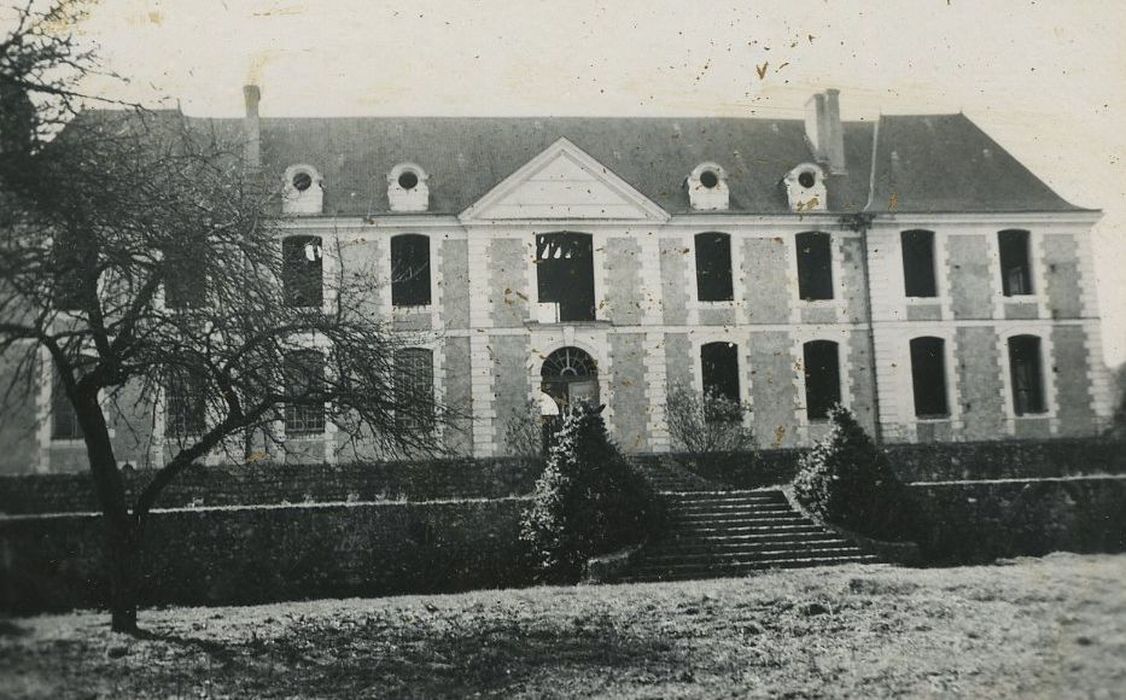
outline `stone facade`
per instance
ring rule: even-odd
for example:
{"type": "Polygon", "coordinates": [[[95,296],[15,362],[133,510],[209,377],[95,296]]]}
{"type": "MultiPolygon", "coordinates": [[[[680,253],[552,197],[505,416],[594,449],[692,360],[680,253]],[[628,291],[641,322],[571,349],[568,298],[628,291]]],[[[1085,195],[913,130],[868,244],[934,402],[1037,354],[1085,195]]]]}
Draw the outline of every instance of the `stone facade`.
{"type": "MultiPolygon", "coordinates": [[[[366,215],[326,198],[319,211],[300,209],[285,216],[285,235],[315,235],[325,239],[325,280],[337,269],[372,269],[383,279],[392,279],[391,240],[406,233],[429,240],[430,304],[395,307],[389,284],[371,289],[371,303],[402,333],[433,353],[435,393],[444,401],[463,410],[467,418],[442,430],[441,440],[456,452],[481,457],[508,454],[507,421],[541,403],[555,352],[573,350],[594,364],[580,391],[602,403],[610,433],[629,452],[675,451],[666,422],[665,398],[674,386],[706,390],[702,353],[711,342],[735,345],[737,383],[730,393],[749,409],[744,419],[763,448],[806,446],[825,433],[825,422],[812,414],[808,368],[803,365],[807,343],[835,343],[837,398],[856,413],[862,425],[888,443],[1084,436],[1102,430],[1111,411],[1109,382],[1103,361],[1089,230],[1100,214],[1066,204],[1017,165],[998,173],[1031,192],[1015,206],[1003,200],[982,203],[970,193],[913,190],[898,180],[907,166],[924,168],[913,143],[935,130],[977,129],[955,116],[914,132],[906,118],[894,118],[879,129],[838,122],[835,91],[813,102],[833,108],[802,124],[752,124],[757,120],[716,120],[716,129],[757,128],[761,138],[785,140],[793,155],[762,157],[774,170],[760,173],[750,140],[698,158],[680,123],[669,123],[673,138],[651,168],[647,155],[609,143],[594,155],[568,139],[573,131],[597,145],[596,130],[612,120],[529,122],[524,126],[542,143],[514,168],[476,188],[462,182],[459,201],[449,202],[450,179],[476,177],[460,151],[446,163],[407,153],[403,161],[427,175],[427,202],[406,212],[393,206],[406,181],[397,178],[382,201],[386,170],[365,183],[334,183],[329,154],[293,153],[294,163],[272,163],[281,172],[297,163],[315,170],[329,194],[360,186],[377,188],[366,215]],[[567,232],[589,242],[591,272],[594,306],[582,319],[560,319],[562,305],[541,298],[545,235],[567,232]],[[908,296],[903,232],[922,230],[932,242],[933,293],[908,296]],[[922,338],[941,340],[937,371],[938,413],[920,410],[911,341],[922,338]],[[1001,250],[1000,231],[1027,231],[1026,276],[1032,287],[1012,292],[1002,265],[1011,265],[1011,252],[1001,250]],[[1038,339],[1039,373],[1011,368],[1011,337],[1038,339]],[[801,164],[816,161],[815,172],[816,208],[794,194],[801,164]],[[703,259],[698,234],[724,234],[729,260],[703,259]],[[824,255],[813,263],[800,238],[811,231],[828,235],[824,255]],[[826,275],[818,292],[808,292],[802,266],[813,264],[826,275]],[[725,206],[680,190],[710,186],[721,188],[725,206]],[[730,276],[717,300],[707,275],[730,276]],[[1015,393],[1030,393],[1040,402],[1018,408],[1015,393]],[[844,163],[844,154],[869,154],[867,162],[844,163]]],[[[67,471],[81,466],[81,444],[65,444],[41,427],[29,438],[37,449],[13,449],[2,471],[26,471],[29,452],[38,471],[67,471]]],[[[344,437],[306,436],[294,459],[335,462],[344,437]]],[[[147,464],[161,461],[162,448],[156,438],[121,447],[122,459],[147,464]]],[[[968,166],[984,157],[993,168],[1008,167],[1007,153],[976,130],[989,146],[965,156],[968,166]]],[[[41,395],[36,409],[42,419],[51,402],[41,395]]],[[[265,119],[261,136],[267,144],[271,127],[265,119]]],[[[331,290],[325,290],[326,310],[335,302],[331,290]]]]}

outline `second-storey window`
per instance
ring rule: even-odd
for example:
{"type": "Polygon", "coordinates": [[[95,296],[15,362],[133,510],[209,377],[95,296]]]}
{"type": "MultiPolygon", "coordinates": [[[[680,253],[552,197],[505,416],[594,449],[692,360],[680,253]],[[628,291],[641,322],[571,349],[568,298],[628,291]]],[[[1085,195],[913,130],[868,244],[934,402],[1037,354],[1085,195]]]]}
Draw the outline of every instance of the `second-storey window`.
{"type": "Polygon", "coordinates": [[[798,277],[800,298],[804,300],[826,300],[834,298],[831,249],[831,236],[826,232],[804,232],[796,236],[798,277]]]}
{"type": "Polygon", "coordinates": [[[937,297],[935,266],[934,233],[926,230],[910,230],[901,233],[902,255],[906,297],[937,297]]]}
{"type": "Polygon", "coordinates": [[[1033,285],[1030,255],[1029,232],[1024,230],[1006,230],[998,233],[998,238],[1002,279],[1002,288],[1004,296],[1012,296],[1033,294],[1033,285]]]}
{"type": "Polygon", "coordinates": [[[559,232],[536,235],[536,262],[538,301],[542,303],[555,303],[559,305],[558,317],[561,322],[595,320],[595,294],[594,290],[592,237],[588,234],[569,232],[559,232]]]}
{"type": "Polygon", "coordinates": [[[290,236],[283,239],[283,266],[282,277],[284,298],[288,305],[298,307],[321,307],[323,299],[323,283],[322,242],[320,237],[308,236],[290,236]]]}
{"type": "Polygon", "coordinates": [[[695,234],[696,276],[699,301],[727,301],[733,299],[731,242],[728,234],[714,232],[695,234]]]}
{"type": "Polygon", "coordinates": [[[395,236],[391,239],[391,258],[392,304],[397,307],[410,306],[425,306],[431,304],[430,242],[428,236],[417,234],[403,234],[395,236]]]}

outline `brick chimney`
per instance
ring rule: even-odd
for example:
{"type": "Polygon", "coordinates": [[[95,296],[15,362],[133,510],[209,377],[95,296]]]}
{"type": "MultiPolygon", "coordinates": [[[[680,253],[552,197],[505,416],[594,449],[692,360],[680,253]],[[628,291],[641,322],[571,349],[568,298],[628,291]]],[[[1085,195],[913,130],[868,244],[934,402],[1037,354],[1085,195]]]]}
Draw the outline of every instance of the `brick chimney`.
{"type": "Polygon", "coordinates": [[[244,135],[244,161],[249,170],[257,170],[261,165],[261,158],[260,154],[261,140],[259,112],[259,104],[261,97],[260,88],[256,85],[244,85],[243,91],[245,102],[244,135]]]}
{"type": "Polygon", "coordinates": [[[842,174],[846,173],[843,139],[843,129],[840,116],[839,99],[839,89],[828,89],[823,93],[814,94],[806,104],[805,128],[807,137],[815,159],[826,168],[830,175],[842,174]]]}

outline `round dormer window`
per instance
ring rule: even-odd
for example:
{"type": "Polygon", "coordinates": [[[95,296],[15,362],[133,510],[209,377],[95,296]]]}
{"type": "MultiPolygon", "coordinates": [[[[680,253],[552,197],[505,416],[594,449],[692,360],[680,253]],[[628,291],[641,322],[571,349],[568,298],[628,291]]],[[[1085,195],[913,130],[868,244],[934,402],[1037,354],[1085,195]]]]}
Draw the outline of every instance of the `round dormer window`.
{"type": "Polygon", "coordinates": [[[291,182],[294,189],[302,193],[311,187],[313,180],[312,176],[308,172],[300,171],[293,175],[291,182]]]}
{"type": "Polygon", "coordinates": [[[816,184],[816,174],[812,171],[807,170],[802,172],[798,176],[798,181],[801,186],[806,189],[811,188],[816,184]]]}
{"type": "Polygon", "coordinates": [[[412,190],[418,185],[419,179],[418,175],[414,172],[409,170],[404,170],[399,176],[397,181],[400,187],[404,190],[412,190]]]}
{"type": "Polygon", "coordinates": [[[699,181],[702,186],[708,189],[714,189],[719,183],[719,178],[716,172],[711,170],[704,170],[699,177],[699,181]]]}

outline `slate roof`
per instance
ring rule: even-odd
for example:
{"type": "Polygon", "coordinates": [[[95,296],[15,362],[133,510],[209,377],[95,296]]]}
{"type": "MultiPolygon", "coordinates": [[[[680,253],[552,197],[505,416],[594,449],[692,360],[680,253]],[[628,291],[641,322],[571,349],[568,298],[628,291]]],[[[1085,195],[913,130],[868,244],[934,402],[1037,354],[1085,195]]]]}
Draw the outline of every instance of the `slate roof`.
{"type": "MultiPolygon", "coordinates": [[[[711,160],[726,168],[731,212],[774,214],[790,213],[781,179],[797,164],[813,161],[802,121],[743,118],[664,118],[618,117],[519,118],[453,117],[261,118],[263,166],[279,174],[291,164],[311,164],[324,178],[324,214],[370,216],[389,213],[385,177],[397,163],[414,162],[429,174],[430,213],[458,214],[561,137],[565,137],[671,214],[691,212],[684,180],[696,165],[711,160]]],[[[882,116],[877,122],[844,122],[846,173],[829,180],[829,209],[840,212],[1053,212],[1084,211],[1061,198],[964,115],[882,116]]],[[[191,123],[223,133],[241,135],[241,119],[188,118],[191,123]]]]}

